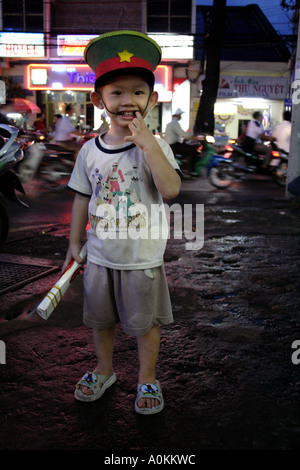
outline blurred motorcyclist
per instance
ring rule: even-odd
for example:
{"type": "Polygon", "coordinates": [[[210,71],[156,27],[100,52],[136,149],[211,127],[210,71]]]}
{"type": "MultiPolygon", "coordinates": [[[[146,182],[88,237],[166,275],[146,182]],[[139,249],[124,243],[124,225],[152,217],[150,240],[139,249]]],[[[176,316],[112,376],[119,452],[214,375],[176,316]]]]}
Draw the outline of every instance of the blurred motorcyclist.
{"type": "Polygon", "coordinates": [[[265,155],[264,161],[263,168],[267,168],[271,160],[272,156],[272,148],[267,146],[263,144],[263,141],[268,141],[272,142],[275,140],[273,136],[270,136],[264,133],[262,125],[262,113],[256,110],[253,114],[253,119],[247,124],[246,134],[243,141],[242,146],[246,151],[251,152],[253,151],[261,155],[265,155]]]}
{"type": "Polygon", "coordinates": [[[274,139],[275,137],[275,142],[278,148],[283,150],[288,153],[289,153],[290,146],[291,130],[292,125],[291,124],[291,112],[286,110],[283,114],[283,121],[275,127],[273,134],[274,139]]]}
{"type": "Polygon", "coordinates": [[[72,124],[69,116],[72,116],[74,114],[75,110],[72,104],[68,104],[65,109],[66,115],[57,120],[55,125],[54,138],[55,142],[59,144],[67,149],[75,152],[75,157],[76,157],[81,147],[75,140],[74,135],[82,136],[82,132],[78,131],[72,124]]]}
{"type": "Polygon", "coordinates": [[[183,111],[179,107],[175,112],[172,117],[172,121],[166,126],[165,136],[165,140],[169,143],[174,153],[177,153],[183,156],[187,161],[187,172],[194,172],[195,168],[195,164],[198,158],[197,153],[194,146],[182,142],[183,139],[198,140],[198,138],[189,133],[184,131],[181,127],[179,123],[181,119],[183,111]]]}

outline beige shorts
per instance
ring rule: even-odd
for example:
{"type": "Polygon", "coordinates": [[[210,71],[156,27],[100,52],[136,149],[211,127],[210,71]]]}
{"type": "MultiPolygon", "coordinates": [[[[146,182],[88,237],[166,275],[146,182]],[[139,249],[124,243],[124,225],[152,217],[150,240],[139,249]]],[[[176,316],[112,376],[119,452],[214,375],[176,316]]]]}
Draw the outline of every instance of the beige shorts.
{"type": "Polygon", "coordinates": [[[85,325],[97,329],[104,329],[120,322],[125,333],[132,336],[141,336],[147,334],[154,325],[166,325],[173,322],[173,317],[167,281],[163,266],[144,270],[115,270],[88,262],[84,272],[84,311],[83,320],[85,325]]]}

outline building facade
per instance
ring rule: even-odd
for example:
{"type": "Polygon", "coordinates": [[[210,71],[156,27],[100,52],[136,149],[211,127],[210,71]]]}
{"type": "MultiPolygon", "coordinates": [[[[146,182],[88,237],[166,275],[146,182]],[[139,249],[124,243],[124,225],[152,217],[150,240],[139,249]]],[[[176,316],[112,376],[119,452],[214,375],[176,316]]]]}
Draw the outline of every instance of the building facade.
{"type": "MultiPolygon", "coordinates": [[[[155,39],[162,48],[162,61],[156,72],[156,88],[159,94],[159,102],[147,118],[149,129],[163,132],[175,109],[180,107],[184,112],[181,124],[185,131],[193,128],[202,91],[201,83],[205,73],[205,35],[210,23],[211,7],[196,6],[196,0],[181,2],[174,0],[79,1],[63,0],[17,0],[0,2],[0,76],[9,77],[24,87],[28,98],[36,103],[45,114],[48,126],[52,124],[54,113],[64,113],[65,103],[75,103],[76,112],[74,123],[84,128],[99,128],[100,110],[95,110],[90,100],[90,93],[93,88],[94,75],[83,59],[83,51],[89,40],[98,35],[112,30],[129,29],[145,32],[155,39]]],[[[281,118],[283,110],[289,105],[290,73],[288,65],[290,53],[257,5],[249,5],[245,7],[227,7],[226,11],[224,39],[222,48],[220,82],[215,111],[216,132],[235,138],[241,132],[243,123],[249,120],[254,110],[259,109],[263,112],[265,129],[272,128],[281,118]]],[[[29,116],[28,125],[32,124],[36,116],[29,116]]]]}
{"type": "MultiPolygon", "coordinates": [[[[65,103],[75,103],[76,114],[73,118],[75,124],[83,128],[98,128],[100,123],[100,110],[95,110],[90,100],[90,94],[94,85],[94,74],[84,61],[83,52],[86,45],[92,38],[111,30],[129,29],[145,32],[158,42],[162,49],[162,61],[156,71],[156,89],[159,95],[159,102],[147,119],[150,130],[163,132],[175,108],[180,107],[186,111],[184,127],[189,129],[191,112],[190,103],[190,82],[185,75],[186,68],[194,56],[195,15],[196,11],[195,0],[188,0],[182,4],[176,0],[146,1],[140,0],[114,1],[116,0],[93,2],[86,0],[81,1],[57,0],[38,2],[31,0],[15,0],[13,9],[8,2],[2,1],[0,16],[0,76],[12,78],[26,89],[27,98],[36,103],[45,114],[47,127],[52,124],[54,114],[64,114],[65,103]]],[[[28,125],[32,125],[36,116],[29,116],[28,125]]]]}
{"type": "MultiPolygon", "coordinates": [[[[222,134],[236,139],[243,131],[243,125],[252,119],[253,112],[258,110],[262,112],[264,129],[271,132],[275,125],[282,120],[283,110],[291,108],[290,91],[290,81],[291,77],[290,64],[290,51],[257,5],[253,4],[239,7],[227,7],[224,22],[224,29],[221,54],[219,88],[215,109],[215,135],[222,134]]],[[[205,53],[205,44],[204,37],[209,31],[212,12],[212,7],[197,6],[197,13],[194,70],[201,70],[205,53]]],[[[195,118],[199,104],[199,93],[201,96],[201,76],[192,89],[191,105],[195,118]]]]}

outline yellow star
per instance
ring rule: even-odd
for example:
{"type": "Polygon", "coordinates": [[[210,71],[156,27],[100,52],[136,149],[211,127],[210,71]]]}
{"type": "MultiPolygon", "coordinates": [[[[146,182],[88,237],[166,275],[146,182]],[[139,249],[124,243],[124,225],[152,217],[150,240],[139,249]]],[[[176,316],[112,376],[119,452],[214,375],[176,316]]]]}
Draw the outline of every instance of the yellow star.
{"type": "Polygon", "coordinates": [[[135,55],[127,51],[127,49],[124,49],[123,52],[118,52],[118,54],[120,58],[120,62],[125,62],[125,61],[130,63],[132,55],[133,56],[135,55]]]}

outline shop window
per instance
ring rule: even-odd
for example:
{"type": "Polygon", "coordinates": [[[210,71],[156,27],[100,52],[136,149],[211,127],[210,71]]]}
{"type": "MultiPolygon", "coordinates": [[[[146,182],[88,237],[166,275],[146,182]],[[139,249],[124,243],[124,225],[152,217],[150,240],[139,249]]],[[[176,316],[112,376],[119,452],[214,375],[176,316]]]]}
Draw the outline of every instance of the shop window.
{"type": "Polygon", "coordinates": [[[26,15],[25,18],[25,30],[28,31],[33,31],[38,32],[43,30],[43,19],[41,19],[41,17],[30,15],[26,15]]]}
{"type": "Polygon", "coordinates": [[[19,15],[9,16],[4,16],[3,14],[3,27],[4,31],[23,31],[23,16],[19,15]]]}
{"type": "Polygon", "coordinates": [[[36,0],[2,0],[2,13],[3,31],[28,31],[32,32],[43,31],[43,2],[36,0]]]}
{"type": "Polygon", "coordinates": [[[18,0],[2,0],[2,13],[5,14],[19,14],[19,13],[23,14],[23,8],[22,1],[18,0]]]}
{"type": "MultiPolygon", "coordinates": [[[[79,102],[85,102],[85,93],[79,93],[79,92],[75,95],[77,95],[76,97],[76,101],[79,102]]],[[[90,99],[89,100],[90,102],[90,99]]]]}
{"type": "Polygon", "coordinates": [[[171,16],[175,15],[179,15],[186,16],[190,17],[191,13],[191,1],[187,1],[183,2],[179,1],[171,1],[170,10],[170,12],[171,16]]]}
{"type": "Polygon", "coordinates": [[[43,14],[43,1],[39,0],[25,0],[25,6],[27,15],[28,14],[43,14]]]}
{"type": "Polygon", "coordinates": [[[148,1],[148,15],[158,15],[158,13],[161,15],[168,15],[168,10],[169,4],[168,6],[168,1],[148,1]]]}
{"type": "Polygon", "coordinates": [[[170,29],[172,32],[183,33],[183,34],[188,31],[190,30],[190,18],[186,18],[182,17],[180,18],[172,17],[171,20],[170,25],[171,25],[170,29]]]}
{"type": "Polygon", "coordinates": [[[47,122],[52,122],[54,114],[65,114],[65,105],[69,102],[74,104],[75,115],[70,118],[73,120],[74,127],[78,125],[83,126],[93,127],[94,119],[94,107],[90,101],[90,93],[86,93],[85,91],[75,91],[69,90],[53,91],[47,90],[49,91],[38,91],[40,102],[39,100],[40,106],[42,103],[47,118],[47,122]]]}
{"type": "Polygon", "coordinates": [[[66,103],[70,103],[75,101],[75,96],[74,92],[72,92],[68,90],[69,91],[66,91],[62,92],[62,101],[66,103]]]}
{"type": "Polygon", "coordinates": [[[191,32],[192,4],[192,0],[186,0],[183,2],[176,0],[163,0],[159,1],[152,0],[148,0],[147,5],[147,32],[162,32],[185,33],[191,32]]]}
{"type": "Polygon", "coordinates": [[[158,17],[157,16],[152,18],[148,17],[148,24],[147,26],[148,32],[154,32],[152,33],[159,32],[164,32],[169,31],[169,27],[168,18],[158,17]]]}
{"type": "Polygon", "coordinates": [[[48,102],[50,102],[55,103],[60,102],[60,93],[58,92],[52,92],[52,91],[47,94],[48,102]]]}

